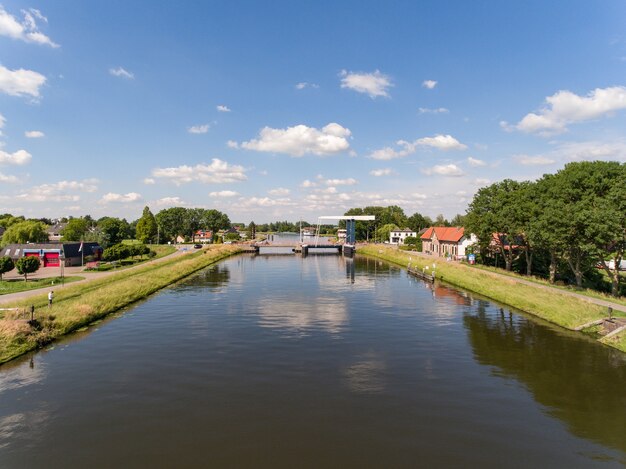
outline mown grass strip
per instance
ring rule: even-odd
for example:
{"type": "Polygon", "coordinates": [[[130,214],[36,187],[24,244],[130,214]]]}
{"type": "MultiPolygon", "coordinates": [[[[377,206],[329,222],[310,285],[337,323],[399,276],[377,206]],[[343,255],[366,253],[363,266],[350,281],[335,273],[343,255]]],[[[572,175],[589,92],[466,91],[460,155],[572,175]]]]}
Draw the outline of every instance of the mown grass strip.
{"type": "MultiPolygon", "coordinates": [[[[590,303],[582,299],[566,295],[555,289],[548,290],[534,286],[517,283],[514,278],[507,278],[491,272],[443,260],[435,260],[416,255],[415,253],[400,251],[396,249],[377,245],[358,247],[358,253],[380,258],[404,267],[410,262],[412,267],[422,269],[428,267],[432,271],[434,263],[436,278],[516,308],[571,330],[582,324],[607,317],[607,308],[590,303]]],[[[626,352],[626,338],[617,337],[605,343],[626,352]]],[[[622,317],[624,313],[614,312],[622,317]]]]}
{"type": "Polygon", "coordinates": [[[220,260],[230,256],[240,251],[236,246],[224,246],[217,248],[177,257],[170,260],[159,262],[90,282],[69,287],[57,293],[52,309],[47,309],[47,296],[44,294],[8,305],[23,308],[35,304],[38,323],[33,328],[23,319],[11,318],[9,314],[0,323],[0,364],[8,361],[31,350],[35,349],[133,303],[220,260]]]}

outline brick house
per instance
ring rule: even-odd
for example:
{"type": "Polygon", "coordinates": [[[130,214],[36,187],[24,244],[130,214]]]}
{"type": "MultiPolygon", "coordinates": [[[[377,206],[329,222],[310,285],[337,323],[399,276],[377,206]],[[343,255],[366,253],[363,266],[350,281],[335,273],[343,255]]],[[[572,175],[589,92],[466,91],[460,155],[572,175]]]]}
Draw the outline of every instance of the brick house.
{"type": "Polygon", "coordinates": [[[475,235],[466,236],[463,227],[430,227],[421,235],[422,245],[422,252],[440,257],[450,257],[454,259],[465,259],[467,247],[475,243],[477,239],[475,235]]]}

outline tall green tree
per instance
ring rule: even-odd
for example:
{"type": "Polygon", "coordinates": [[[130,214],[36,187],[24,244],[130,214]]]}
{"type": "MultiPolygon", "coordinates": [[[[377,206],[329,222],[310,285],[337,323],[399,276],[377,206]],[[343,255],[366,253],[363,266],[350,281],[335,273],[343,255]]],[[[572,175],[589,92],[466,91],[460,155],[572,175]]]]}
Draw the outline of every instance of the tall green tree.
{"type": "Polygon", "coordinates": [[[157,222],[155,217],[150,210],[147,205],[143,210],[142,217],[138,221],[136,227],[136,237],[141,243],[145,244],[155,240],[157,233],[157,222]]]}
{"type": "Polygon", "coordinates": [[[2,256],[4,257],[0,257],[0,282],[2,279],[3,274],[12,271],[15,266],[15,265],[11,257],[7,256],[2,256]]]}
{"type": "Polygon", "coordinates": [[[39,221],[29,220],[13,223],[9,226],[2,237],[2,245],[13,244],[11,243],[22,244],[29,242],[34,243],[48,242],[47,226],[39,221]]]}
{"type": "Polygon", "coordinates": [[[100,241],[104,248],[119,243],[125,239],[130,238],[130,225],[126,220],[113,217],[104,217],[98,220],[97,228],[100,234],[100,241]]]}
{"type": "Polygon", "coordinates": [[[61,230],[61,234],[63,238],[63,241],[79,241],[84,240],[89,228],[89,222],[82,218],[73,218],[68,221],[66,226],[61,230]]]}
{"type": "Polygon", "coordinates": [[[34,256],[27,256],[18,259],[15,264],[17,270],[20,275],[24,275],[25,281],[26,283],[28,275],[37,271],[40,267],[40,261],[38,257],[34,256]]]}
{"type": "Polygon", "coordinates": [[[433,226],[433,221],[427,216],[422,215],[418,212],[416,212],[407,219],[407,226],[414,231],[418,232],[425,228],[433,226]]]}

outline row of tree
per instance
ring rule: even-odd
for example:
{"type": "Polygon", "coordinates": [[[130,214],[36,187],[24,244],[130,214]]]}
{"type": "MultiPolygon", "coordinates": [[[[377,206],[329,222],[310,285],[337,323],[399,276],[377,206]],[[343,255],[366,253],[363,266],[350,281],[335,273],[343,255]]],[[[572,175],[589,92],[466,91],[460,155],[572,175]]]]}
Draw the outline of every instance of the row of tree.
{"type": "Polygon", "coordinates": [[[584,276],[592,276],[596,266],[603,268],[611,282],[611,293],[618,296],[620,287],[619,267],[626,247],[626,163],[595,161],[570,163],[555,174],[546,174],[536,182],[505,180],[480,189],[469,206],[465,221],[466,231],[476,234],[479,239],[479,250],[485,255],[494,249],[504,258],[506,270],[511,270],[513,263],[523,256],[527,274],[531,276],[536,259],[547,261],[549,281],[554,282],[561,266],[566,265],[572,273],[577,285],[582,287],[584,276]]]}

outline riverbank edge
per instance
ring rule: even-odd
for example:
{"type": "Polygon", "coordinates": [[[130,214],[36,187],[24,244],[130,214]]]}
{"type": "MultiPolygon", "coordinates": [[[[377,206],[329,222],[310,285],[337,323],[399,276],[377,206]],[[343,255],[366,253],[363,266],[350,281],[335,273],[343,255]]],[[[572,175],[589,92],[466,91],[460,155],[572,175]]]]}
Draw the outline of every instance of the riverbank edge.
{"type": "Polygon", "coordinates": [[[69,287],[58,293],[52,308],[47,309],[47,292],[29,299],[16,302],[12,306],[25,308],[32,304],[37,308],[38,325],[34,328],[22,321],[16,320],[17,333],[12,337],[8,337],[0,329],[0,366],[20,356],[43,347],[56,340],[120,310],[207,267],[224,259],[240,253],[241,249],[235,246],[220,246],[215,248],[185,255],[168,262],[145,266],[138,272],[121,272],[116,276],[105,279],[95,279],[89,282],[69,287]]]}
{"type": "MultiPolygon", "coordinates": [[[[579,326],[607,317],[607,308],[563,293],[556,289],[554,291],[515,282],[515,279],[502,276],[496,273],[475,269],[460,264],[438,259],[423,257],[409,251],[400,251],[395,248],[377,245],[358,246],[357,253],[381,259],[406,269],[409,264],[414,268],[435,273],[436,279],[481,295],[533,315],[569,330],[575,331],[579,326]]],[[[626,334],[609,340],[601,339],[598,341],[626,353],[626,334]]]]}

